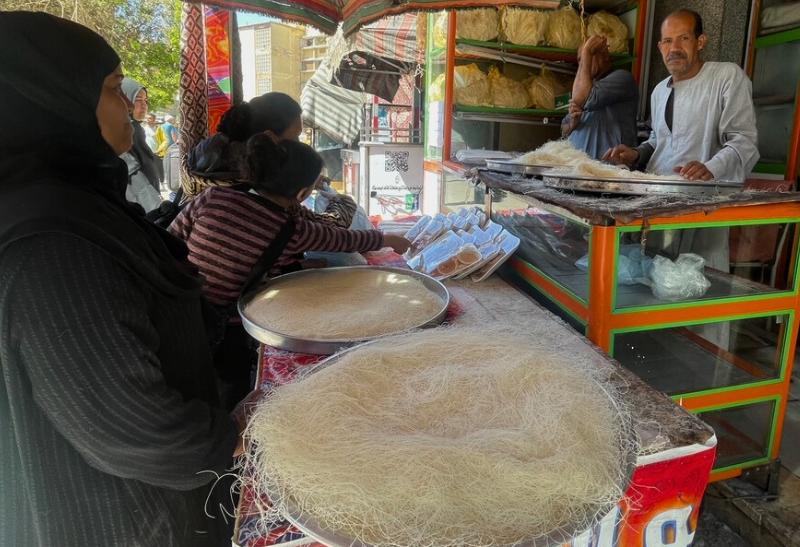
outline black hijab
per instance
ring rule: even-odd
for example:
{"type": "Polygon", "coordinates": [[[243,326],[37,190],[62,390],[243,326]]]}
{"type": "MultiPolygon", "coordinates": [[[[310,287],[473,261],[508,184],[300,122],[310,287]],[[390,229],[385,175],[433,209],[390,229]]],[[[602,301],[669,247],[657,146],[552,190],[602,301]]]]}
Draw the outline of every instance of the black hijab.
{"type": "Polygon", "coordinates": [[[126,165],[103,139],[96,118],[96,110],[104,80],[120,63],[119,57],[103,38],[81,25],[42,13],[20,12],[0,12],[0,172],[0,252],[11,243],[41,233],[67,233],[83,238],[104,251],[137,278],[165,294],[186,296],[198,294],[199,283],[184,264],[186,249],[182,242],[148,223],[138,208],[126,202],[124,196],[127,180],[126,165]]]}

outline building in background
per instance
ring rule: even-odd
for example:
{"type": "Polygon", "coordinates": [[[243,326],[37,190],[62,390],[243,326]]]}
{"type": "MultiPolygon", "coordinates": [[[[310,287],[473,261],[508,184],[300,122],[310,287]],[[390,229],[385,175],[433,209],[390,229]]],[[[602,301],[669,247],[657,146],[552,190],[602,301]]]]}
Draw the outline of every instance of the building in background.
{"type": "Polygon", "coordinates": [[[301,61],[301,89],[305,84],[314,74],[327,55],[329,37],[310,27],[302,38],[301,61]]]}
{"type": "Polygon", "coordinates": [[[287,94],[299,101],[302,85],[306,82],[301,77],[302,46],[306,32],[303,27],[275,22],[269,22],[239,27],[239,35],[241,46],[243,98],[247,100],[268,92],[279,91],[287,94]]]}

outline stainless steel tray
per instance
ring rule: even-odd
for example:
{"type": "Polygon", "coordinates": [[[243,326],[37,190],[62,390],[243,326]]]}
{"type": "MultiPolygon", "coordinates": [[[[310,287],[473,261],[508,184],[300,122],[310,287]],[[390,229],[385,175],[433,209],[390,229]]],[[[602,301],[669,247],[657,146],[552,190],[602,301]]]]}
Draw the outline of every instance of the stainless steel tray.
{"type": "Polygon", "coordinates": [[[536,165],[517,163],[513,161],[501,160],[487,160],[486,163],[487,168],[494,171],[512,174],[518,174],[530,176],[538,176],[543,174],[548,171],[552,170],[554,166],[544,165],[536,165]]]}
{"type": "MultiPolygon", "coordinates": [[[[373,547],[369,544],[325,529],[313,519],[302,515],[300,510],[290,505],[282,514],[288,521],[309,537],[329,547],[373,547]]],[[[561,547],[586,530],[563,528],[555,530],[547,536],[532,540],[521,542],[507,547],[561,547]]],[[[341,360],[347,353],[360,349],[361,346],[350,348],[329,357],[309,370],[307,374],[312,374],[341,360]]],[[[620,484],[621,490],[626,491],[635,470],[637,454],[629,452],[625,462],[625,484],[620,484]]],[[[638,437],[630,420],[624,420],[623,433],[624,437],[623,442],[628,446],[639,446],[633,440],[638,437]]],[[[278,499],[272,492],[266,491],[270,499],[278,499]]],[[[617,507],[613,506],[609,512],[617,511],[617,507]]]]}
{"type": "Polygon", "coordinates": [[[550,171],[543,174],[544,185],[552,188],[575,191],[611,194],[634,195],[651,195],[655,193],[670,193],[716,195],[721,195],[741,192],[743,188],[742,184],[726,181],[714,181],[660,180],[633,178],[606,178],[575,175],[563,175],[550,171]]]}
{"type": "Polygon", "coordinates": [[[356,339],[303,339],[270,330],[258,324],[245,313],[247,305],[256,297],[263,292],[300,279],[311,277],[319,277],[320,287],[324,289],[326,277],[336,275],[341,272],[357,269],[369,269],[385,271],[420,280],[426,288],[441,298],[443,303],[442,307],[436,315],[407,330],[438,325],[444,321],[450,301],[450,294],[443,284],[429,276],[409,269],[377,266],[352,266],[298,271],[273,278],[241,297],[237,307],[245,329],[251,336],[260,342],[278,348],[293,352],[324,355],[332,354],[341,349],[399,332],[388,333],[383,335],[356,339]]]}

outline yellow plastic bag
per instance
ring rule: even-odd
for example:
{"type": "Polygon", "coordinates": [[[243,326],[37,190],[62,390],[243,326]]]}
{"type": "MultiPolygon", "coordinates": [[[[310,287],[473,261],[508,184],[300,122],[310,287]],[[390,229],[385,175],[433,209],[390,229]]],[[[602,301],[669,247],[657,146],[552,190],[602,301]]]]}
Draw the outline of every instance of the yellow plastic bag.
{"type": "Polygon", "coordinates": [[[563,94],[569,91],[571,87],[568,83],[556,76],[546,69],[542,69],[539,75],[534,76],[527,81],[527,88],[530,100],[534,108],[551,110],[555,109],[555,98],[559,95],[563,94]]]}
{"type": "Polygon", "coordinates": [[[429,100],[434,102],[439,101],[444,101],[445,97],[445,79],[446,75],[443,73],[438,76],[437,78],[432,81],[427,91],[429,100]]]}
{"type": "Polygon", "coordinates": [[[567,6],[552,13],[549,19],[547,38],[548,45],[559,48],[574,50],[578,49],[582,43],[581,17],[571,6],[567,6]]]}
{"type": "Polygon", "coordinates": [[[591,36],[597,35],[606,37],[608,42],[610,53],[628,53],[628,42],[629,30],[627,26],[619,17],[604,11],[601,11],[594,14],[589,18],[588,27],[588,35],[591,36]]]}
{"type": "Polygon", "coordinates": [[[470,65],[456,66],[454,72],[454,91],[456,104],[471,106],[491,106],[491,94],[489,81],[487,77],[476,64],[468,64],[470,65]]]}
{"type": "Polygon", "coordinates": [[[502,11],[501,18],[501,35],[504,40],[515,44],[524,45],[542,45],[546,43],[550,14],[549,12],[516,8],[507,8],[502,11]]]}
{"type": "Polygon", "coordinates": [[[491,67],[488,77],[490,86],[492,103],[495,107],[519,109],[527,108],[530,104],[530,98],[526,89],[522,83],[502,75],[496,67],[491,67]]]}

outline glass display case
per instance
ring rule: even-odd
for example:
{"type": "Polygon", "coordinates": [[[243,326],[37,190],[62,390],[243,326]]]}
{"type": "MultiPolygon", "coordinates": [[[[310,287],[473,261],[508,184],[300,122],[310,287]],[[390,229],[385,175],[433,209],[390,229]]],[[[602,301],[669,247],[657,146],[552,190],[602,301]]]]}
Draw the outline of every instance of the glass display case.
{"type": "Polygon", "coordinates": [[[753,82],[753,95],[759,139],[760,160],[754,169],[755,173],[780,175],[786,180],[794,181],[798,174],[798,155],[800,151],[800,110],[798,106],[798,87],[800,83],[800,4],[789,9],[775,0],[754,0],[752,11],[751,38],[748,56],[748,70],[753,82]]]}
{"type": "Polygon", "coordinates": [[[797,279],[800,224],[800,196],[793,193],[771,195],[781,203],[719,203],[699,210],[681,204],[650,211],[632,204],[622,212],[607,210],[609,201],[583,199],[548,191],[513,192],[492,187],[487,191],[489,216],[522,240],[519,249],[500,273],[569,323],[631,371],[713,425],[720,440],[712,481],[739,475],[742,470],[777,459],[798,330],[797,315],[800,302],[797,279]]]}

